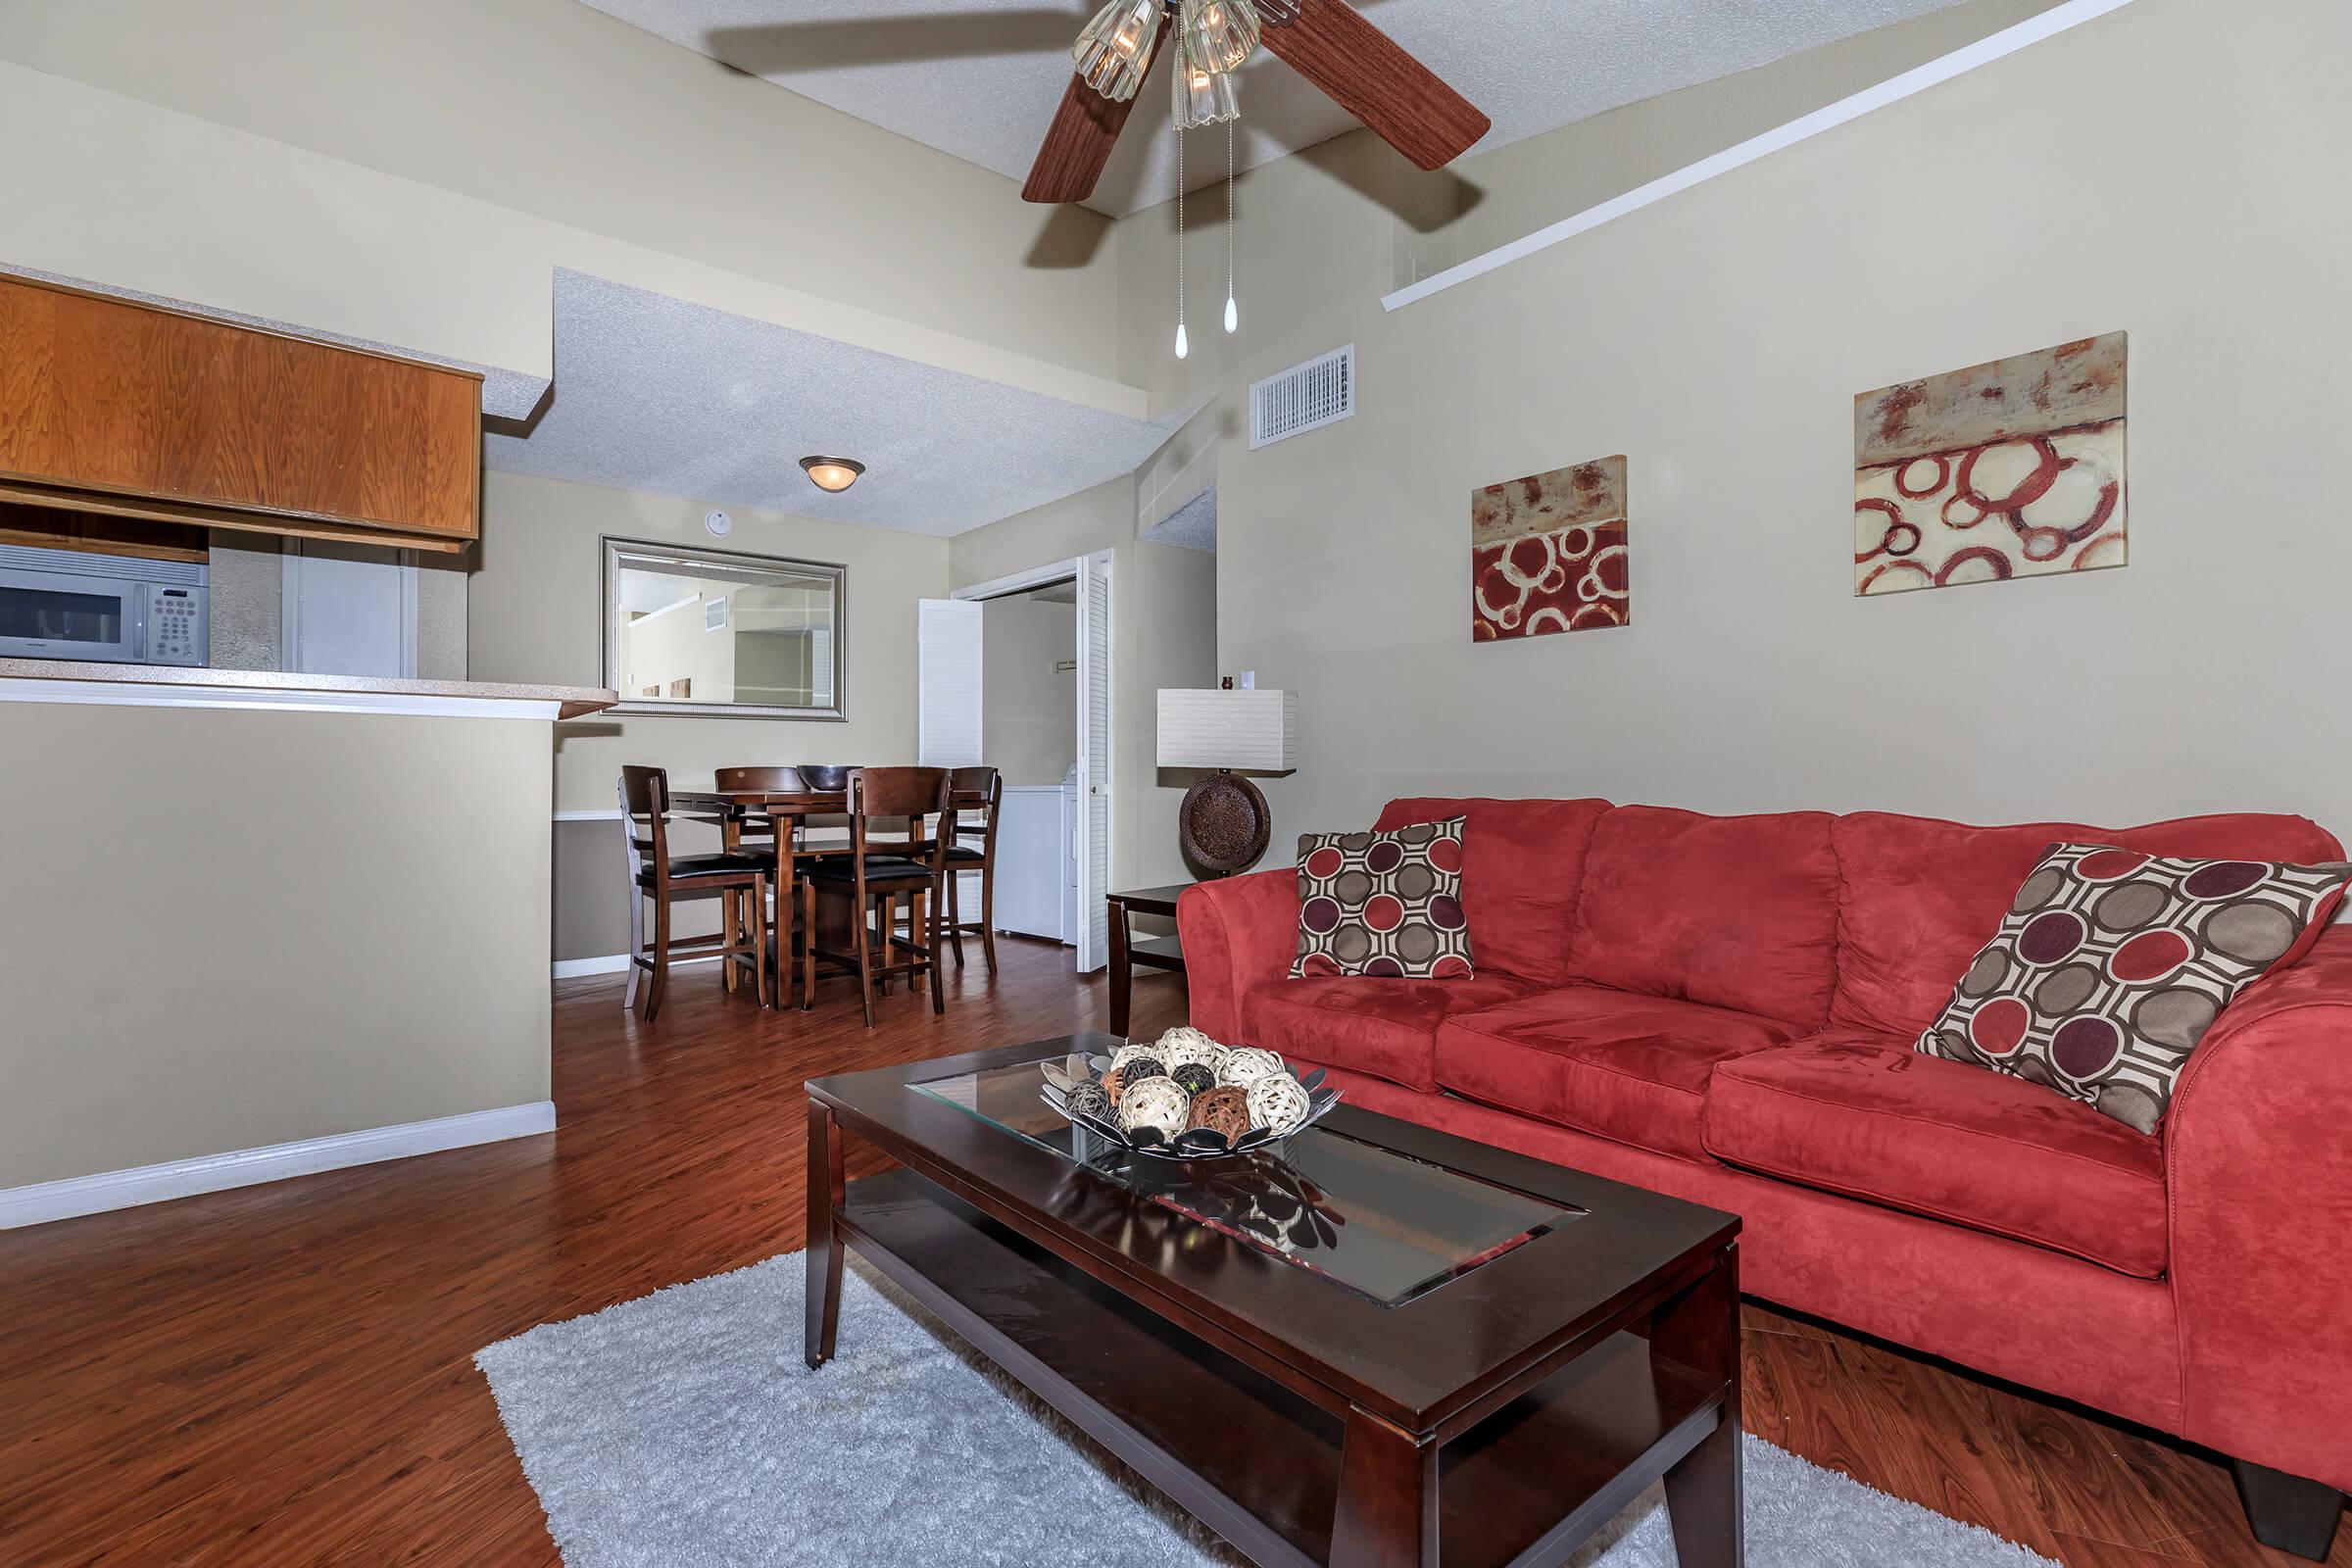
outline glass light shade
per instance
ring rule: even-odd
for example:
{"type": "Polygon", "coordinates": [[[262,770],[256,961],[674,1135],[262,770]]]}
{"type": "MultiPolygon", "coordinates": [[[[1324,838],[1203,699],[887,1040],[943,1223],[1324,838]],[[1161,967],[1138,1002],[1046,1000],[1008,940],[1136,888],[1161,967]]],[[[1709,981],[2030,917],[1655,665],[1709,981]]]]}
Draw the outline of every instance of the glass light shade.
{"type": "Polygon", "coordinates": [[[1260,38],[1260,21],[1250,0],[1183,0],[1181,15],[1181,35],[1188,61],[1214,74],[1239,69],[1256,49],[1260,38]]]}
{"type": "Polygon", "coordinates": [[[1148,71],[1160,21],[1161,0],[1109,0],[1081,33],[1073,52],[1079,76],[1096,91],[1115,103],[1133,100],[1148,71]]]}
{"type": "Polygon", "coordinates": [[[1229,72],[1205,70],[1180,51],[1171,78],[1173,102],[1172,121],[1179,131],[1238,119],[1239,113],[1236,79],[1229,72]]]}
{"type": "Polygon", "coordinates": [[[801,466],[811,481],[820,489],[830,493],[839,493],[850,488],[865,470],[864,465],[857,460],[831,457],[811,456],[801,460],[801,466]]]}

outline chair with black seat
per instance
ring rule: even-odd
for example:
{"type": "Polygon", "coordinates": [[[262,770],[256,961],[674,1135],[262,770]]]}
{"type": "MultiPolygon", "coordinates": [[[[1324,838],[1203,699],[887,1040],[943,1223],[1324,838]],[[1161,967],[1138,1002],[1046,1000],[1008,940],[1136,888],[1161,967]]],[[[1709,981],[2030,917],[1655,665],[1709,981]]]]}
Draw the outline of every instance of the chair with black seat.
{"type": "Polygon", "coordinates": [[[934,767],[880,767],[856,769],[849,778],[850,854],[809,862],[803,885],[803,922],[809,935],[804,953],[803,1008],[811,1007],[819,962],[858,975],[866,1028],[874,1027],[873,999],[876,980],[904,973],[911,984],[920,973],[929,975],[934,1014],[944,1013],[944,989],[939,959],[945,906],[945,872],[951,791],[949,771],[934,767]],[[909,903],[906,938],[897,935],[896,906],[903,897],[909,903]],[[904,819],[904,838],[876,836],[876,823],[904,819]],[[819,918],[819,896],[831,901],[826,918],[819,918]]]}
{"type": "Polygon", "coordinates": [[[629,979],[624,1005],[636,1007],[641,969],[649,974],[643,1017],[649,1024],[660,1011],[673,956],[717,956],[727,966],[738,954],[751,956],[758,977],[758,998],[763,1004],[768,998],[764,908],[769,885],[767,863],[756,855],[737,853],[674,857],[668,843],[670,797],[665,769],[625,765],[617,787],[629,863],[631,942],[629,979]],[[716,936],[673,942],[670,933],[672,906],[682,899],[715,896],[735,906],[727,929],[716,936]],[[653,905],[654,932],[650,945],[645,938],[645,913],[648,901],[653,905]]]}
{"type": "Polygon", "coordinates": [[[951,779],[952,827],[947,836],[948,908],[946,930],[958,968],[964,963],[961,937],[967,931],[979,934],[990,976],[997,974],[997,957],[994,945],[993,903],[995,857],[1003,793],[1000,771],[991,765],[954,768],[951,779]],[[964,921],[960,914],[960,873],[975,873],[981,878],[981,912],[978,921],[964,921]]]}
{"type": "MultiPolygon", "coordinates": [[[[789,859],[779,856],[776,818],[755,810],[733,812],[722,823],[729,850],[763,860],[775,906],[767,939],[774,969],[773,991],[779,1006],[783,1005],[793,959],[790,913],[795,888],[779,868],[789,859]]],[[[722,794],[738,792],[799,793],[807,787],[798,768],[790,766],[741,766],[715,769],[714,788],[722,794]]],[[[730,912],[725,933],[733,940],[736,924],[730,912]]],[[[730,970],[740,958],[727,960],[730,970]]]]}

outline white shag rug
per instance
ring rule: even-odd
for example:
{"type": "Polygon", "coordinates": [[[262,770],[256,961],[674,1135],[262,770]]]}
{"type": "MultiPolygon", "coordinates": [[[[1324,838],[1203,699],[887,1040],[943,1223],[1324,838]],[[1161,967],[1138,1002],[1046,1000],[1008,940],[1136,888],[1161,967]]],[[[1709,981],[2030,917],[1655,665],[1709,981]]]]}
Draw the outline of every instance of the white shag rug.
{"type": "MultiPolygon", "coordinates": [[[[802,1361],[804,1259],[797,1252],[525,1333],[484,1348],[475,1356],[568,1568],[732,1568],[933,1562],[1028,1568],[1224,1568],[1244,1560],[1150,1487],[854,1262],[844,1286],[838,1358],[814,1374],[802,1361]]],[[[2057,1568],[2038,1554],[1806,1462],[1749,1436],[1744,1482],[1752,1568],[2057,1568]]],[[[1662,1496],[1653,1487],[1576,1556],[1576,1568],[1676,1568],[1662,1496]]]]}

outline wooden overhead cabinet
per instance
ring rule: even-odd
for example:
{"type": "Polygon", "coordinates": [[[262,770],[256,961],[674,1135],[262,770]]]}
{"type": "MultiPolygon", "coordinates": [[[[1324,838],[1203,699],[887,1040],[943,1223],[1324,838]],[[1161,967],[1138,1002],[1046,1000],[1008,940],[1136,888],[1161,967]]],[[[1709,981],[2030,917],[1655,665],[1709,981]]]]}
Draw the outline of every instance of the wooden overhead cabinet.
{"type": "Polygon", "coordinates": [[[202,318],[167,308],[0,276],[0,499],[102,514],[454,552],[479,537],[480,378],[476,373],[202,318]]]}

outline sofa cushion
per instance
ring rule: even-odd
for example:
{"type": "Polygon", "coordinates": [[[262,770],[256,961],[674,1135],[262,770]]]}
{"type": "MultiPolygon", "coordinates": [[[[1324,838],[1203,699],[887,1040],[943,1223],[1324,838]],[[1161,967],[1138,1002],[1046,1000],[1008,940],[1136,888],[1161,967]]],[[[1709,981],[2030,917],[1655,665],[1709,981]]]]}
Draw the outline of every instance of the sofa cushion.
{"type": "Polygon", "coordinates": [[[1915,1042],[1918,1051],[2023,1078],[2083,1102],[2144,1134],[2153,1134],[2169,1106],[2180,1072],[2214,1018],[2257,978],[2301,956],[2342,900],[2352,866],[2158,857],[2095,845],[2055,845],[2027,877],[1991,940],[1975,956],[1939,1016],[1915,1042]]]}
{"type": "Polygon", "coordinates": [[[1348,1068],[1426,1092],[1434,1089],[1433,1062],[1435,1033],[1449,1014],[1492,1006],[1529,992],[1531,983],[1511,976],[1485,975],[1449,981],[1404,980],[1371,977],[1283,979],[1253,987],[1243,1003],[1244,1042],[1317,1063],[1348,1068]]]}
{"type": "Polygon", "coordinates": [[[2342,859],[2343,848],[2332,835],[2301,816],[2259,813],[2190,817],[2116,831],[2064,822],[1986,827],[1890,813],[1863,812],[1838,817],[1832,831],[1841,881],[1838,986],[1831,1012],[1831,1026],[1913,1039],[1928,1027],[2041,856],[2056,842],[2093,842],[2165,857],[2320,862],[2342,859]]]}
{"type": "Polygon", "coordinates": [[[1379,831],[1463,816],[1465,821],[1461,899],[1475,946],[1478,970],[1514,975],[1545,985],[1565,984],[1570,924],[1594,828],[1611,807],[1606,801],[1405,798],[1391,801],[1375,825],[1379,831]]]}
{"type": "Polygon", "coordinates": [[[1442,1087],[1484,1102],[1662,1153],[1702,1160],[1701,1116],[1708,1080],[1717,1063],[1776,1047],[1795,1033],[1791,1026],[1758,1016],[1679,1000],[1592,987],[1548,991],[1452,1018],[1437,1033],[1436,1077],[1442,1087]]]}
{"type": "Polygon", "coordinates": [[[1715,1072],[1704,1111],[1705,1149],[1729,1164],[2068,1253],[2136,1277],[2158,1277],[2167,1262],[2167,1212],[2162,1144],[2080,1103],[2019,1079],[1917,1053],[1905,1041],[1846,1033],[1827,1035],[1725,1063],[1715,1072]]]}
{"type": "Polygon", "coordinates": [[[1458,817],[1386,831],[1300,834],[1297,869],[1300,911],[1298,950],[1290,972],[1293,977],[1369,976],[1451,980],[1474,973],[1470,933],[1460,899],[1464,819],[1458,817]]]}
{"type": "Polygon", "coordinates": [[[1569,951],[1572,973],[1591,984],[1690,1001],[1794,1022],[1804,1031],[1822,1027],[1835,978],[1838,882],[1828,812],[1720,817],[1670,808],[1630,807],[1609,811],[1595,830],[1569,951]]]}

